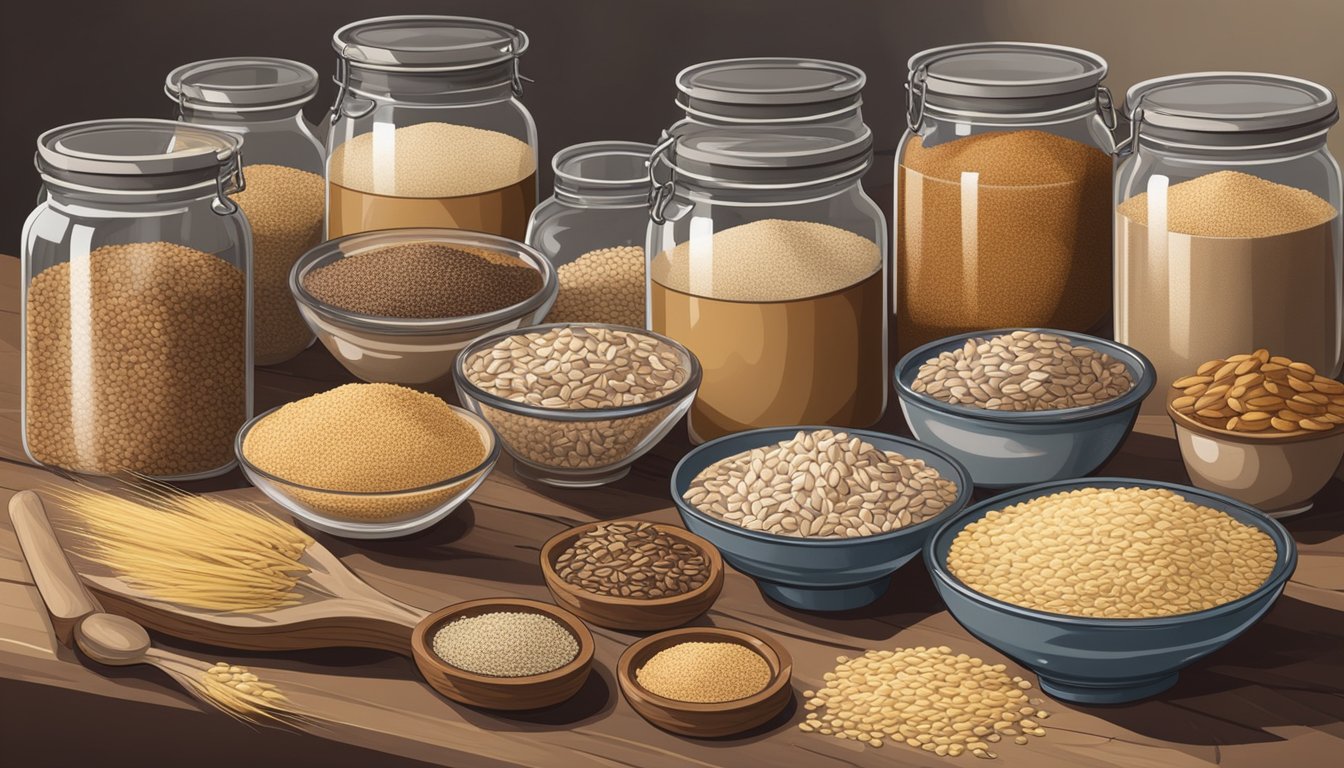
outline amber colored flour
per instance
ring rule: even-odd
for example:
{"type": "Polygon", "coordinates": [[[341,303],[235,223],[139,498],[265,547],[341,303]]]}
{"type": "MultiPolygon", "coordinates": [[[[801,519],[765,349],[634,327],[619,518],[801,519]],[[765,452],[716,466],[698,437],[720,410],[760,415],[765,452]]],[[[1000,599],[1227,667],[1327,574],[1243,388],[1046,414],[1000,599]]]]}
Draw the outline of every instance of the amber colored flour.
{"type": "Polygon", "coordinates": [[[943,336],[997,327],[1048,327],[1085,332],[1102,320],[1111,303],[1110,194],[1112,159],[1095,147],[1042,131],[1024,130],[977,134],[925,149],[920,137],[911,138],[905,149],[899,175],[896,308],[898,348],[903,352],[943,336]]]}

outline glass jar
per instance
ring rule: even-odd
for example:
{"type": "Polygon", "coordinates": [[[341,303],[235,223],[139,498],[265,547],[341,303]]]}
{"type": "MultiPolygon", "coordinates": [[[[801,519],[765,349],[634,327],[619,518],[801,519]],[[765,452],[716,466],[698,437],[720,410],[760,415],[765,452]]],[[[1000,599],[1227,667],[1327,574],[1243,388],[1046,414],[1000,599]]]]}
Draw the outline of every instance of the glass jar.
{"type": "Polygon", "coordinates": [[[337,93],[327,139],[327,238],[371,230],[414,227],[436,227],[474,230],[522,240],[537,197],[537,136],[532,116],[518,100],[522,82],[517,62],[528,46],[528,36],[511,26],[487,20],[444,16],[393,16],[355,22],[338,30],[332,39],[338,54],[337,93]]]}
{"type": "Polygon", "coordinates": [[[835,127],[800,126],[796,128],[683,126],[651,156],[650,223],[648,241],[649,328],[682,343],[698,356],[704,372],[701,387],[689,415],[689,433],[696,442],[751,428],[801,424],[864,427],[881,417],[886,402],[887,232],[881,210],[863,193],[859,182],[872,163],[872,134],[835,127]]]}
{"type": "Polygon", "coordinates": [[[1045,327],[1077,331],[1095,331],[1108,315],[1111,292],[1110,233],[1111,136],[1114,119],[1109,94],[1100,83],[1106,72],[1105,60],[1089,52],[1056,46],[1022,43],[981,43],[934,48],[915,55],[909,62],[907,130],[897,150],[895,208],[897,223],[896,288],[897,346],[903,353],[944,336],[1004,327],[1045,327]]]}
{"type": "Polygon", "coordinates": [[[316,95],[318,74],[305,64],[287,59],[240,57],[195,62],[174,69],[166,78],[165,92],[178,106],[178,119],[244,136],[247,188],[234,197],[251,225],[254,249],[253,282],[254,362],[259,365],[277,364],[293,358],[311,344],[315,337],[300,315],[288,286],[289,272],[297,258],[322,241],[325,200],[323,150],[304,119],[302,107],[316,95]]]}
{"type": "Polygon", "coordinates": [[[645,255],[643,247],[648,225],[648,172],[646,164],[654,146],[635,142],[602,141],[574,145],[558,152],[552,160],[556,191],[533,211],[527,230],[527,243],[544,253],[558,268],[559,292],[547,322],[588,322],[643,327],[645,323],[645,255]]]}
{"type": "Polygon", "coordinates": [[[25,223],[22,252],[23,360],[22,412],[24,449],[33,462],[81,473],[107,475],[131,472],[164,480],[196,479],[222,474],[234,465],[233,440],[252,410],[250,282],[251,239],[247,220],[228,196],[243,188],[238,137],[171,120],[97,120],[55,128],[38,137],[36,162],[47,193],[25,223]]]}
{"type": "MultiPolygon", "coordinates": [[[[1326,146],[1327,131],[1338,119],[1337,103],[1330,89],[1312,82],[1270,74],[1220,72],[1179,75],[1141,82],[1127,91],[1125,109],[1132,126],[1115,179],[1115,338],[1140,350],[1154,363],[1160,388],[1196,370],[1204,361],[1262,349],[1314,366],[1321,375],[1335,376],[1341,371],[1342,262],[1340,169],[1326,146]]],[[[1164,398],[1149,398],[1142,410],[1167,428],[1164,398]]]]}
{"type": "Polygon", "coordinates": [[[678,101],[690,122],[708,125],[830,125],[862,133],[861,91],[867,77],[862,70],[847,64],[817,59],[784,57],[730,59],[699,63],[683,70],[677,75],[678,101]]]}

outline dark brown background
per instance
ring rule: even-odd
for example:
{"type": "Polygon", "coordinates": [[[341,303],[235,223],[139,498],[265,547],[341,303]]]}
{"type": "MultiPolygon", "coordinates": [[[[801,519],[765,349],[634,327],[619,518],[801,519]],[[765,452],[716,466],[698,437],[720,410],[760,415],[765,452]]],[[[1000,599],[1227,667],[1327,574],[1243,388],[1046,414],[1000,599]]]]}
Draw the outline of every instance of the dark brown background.
{"type": "MultiPolygon", "coordinates": [[[[397,13],[441,13],[490,17],[513,23],[531,34],[532,47],[523,59],[523,73],[535,79],[522,98],[537,120],[543,159],[568,144],[599,139],[651,140],[676,117],[673,78],[682,67],[707,59],[765,55],[813,56],[848,61],[868,73],[864,112],[882,155],[867,181],[881,205],[888,207],[891,154],[903,128],[905,62],[913,52],[936,45],[992,39],[1045,41],[1088,48],[1106,57],[1113,67],[1108,82],[1117,95],[1135,81],[1160,74],[1209,69],[1261,69],[1316,79],[1333,87],[1344,86],[1344,49],[1335,38],[1344,26],[1344,4],[1334,0],[1124,0],[654,0],[455,0],[451,2],[356,0],[66,0],[9,0],[0,15],[6,41],[0,49],[0,111],[0,155],[5,183],[0,191],[0,252],[18,253],[22,222],[32,207],[38,180],[31,164],[37,134],[64,123],[103,117],[171,117],[173,105],[161,94],[164,75],[182,62],[227,55],[271,55],[298,59],[316,67],[323,77],[322,91],[310,105],[310,117],[317,118],[333,97],[331,33],[342,24],[368,16],[397,13]]],[[[544,195],[550,184],[549,171],[542,178],[544,195]]]]}

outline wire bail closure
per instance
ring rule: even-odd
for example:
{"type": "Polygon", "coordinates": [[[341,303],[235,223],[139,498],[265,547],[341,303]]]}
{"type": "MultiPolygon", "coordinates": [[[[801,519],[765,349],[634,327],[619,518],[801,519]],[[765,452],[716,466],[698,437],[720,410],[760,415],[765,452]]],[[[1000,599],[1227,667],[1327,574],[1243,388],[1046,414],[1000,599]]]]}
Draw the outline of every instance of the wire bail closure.
{"type": "Polygon", "coordinates": [[[664,157],[676,142],[676,135],[668,135],[652,151],[647,162],[650,184],[648,199],[649,214],[652,222],[659,225],[667,224],[666,209],[675,194],[676,186],[676,168],[664,157]],[[661,161],[668,166],[669,174],[667,180],[660,183],[656,177],[655,169],[661,161]]]}
{"type": "Polygon", "coordinates": [[[907,81],[907,108],[906,113],[908,129],[913,133],[919,133],[925,113],[926,96],[927,66],[921,66],[918,68],[910,71],[907,81]]]}
{"type": "Polygon", "coordinates": [[[220,215],[231,215],[240,209],[230,196],[244,191],[246,187],[245,177],[242,169],[241,150],[236,150],[229,162],[221,166],[221,170],[216,179],[216,199],[212,204],[213,211],[220,215]]]}

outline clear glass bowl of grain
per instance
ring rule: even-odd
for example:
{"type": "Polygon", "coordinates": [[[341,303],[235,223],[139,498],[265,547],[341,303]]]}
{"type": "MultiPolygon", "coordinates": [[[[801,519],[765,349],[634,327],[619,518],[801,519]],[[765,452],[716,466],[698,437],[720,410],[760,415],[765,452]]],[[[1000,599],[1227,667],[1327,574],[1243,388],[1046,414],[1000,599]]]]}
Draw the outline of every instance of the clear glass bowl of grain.
{"type": "Polygon", "coordinates": [[[529,326],[543,319],[555,301],[558,285],[554,264],[535,249],[506,237],[464,230],[436,228],[407,228],[358,233],[328,241],[307,252],[292,268],[288,283],[305,320],[323,344],[346,369],[364,381],[413,385],[447,378],[459,353],[469,342],[485,333],[529,326]],[[314,275],[347,259],[368,260],[398,250],[427,247],[442,251],[437,254],[413,254],[422,267],[452,251],[479,257],[482,263],[461,279],[449,279],[445,269],[397,270],[395,264],[371,270],[349,269],[340,282],[328,280],[324,290],[314,291],[314,275]],[[501,293],[502,275],[513,270],[526,270],[540,277],[531,281],[537,287],[501,293]],[[500,296],[480,296],[480,286],[488,286],[500,296]],[[347,300],[333,299],[333,293],[342,294],[347,300]]]}
{"type": "Polygon", "coordinates": [[[595,487],[625,477],[632,463],[659,442],[688,410],[701,382],[701,362],[684,346],[663,336],[640,328],[592,323],[554,323],[484,335],[462,351],[454,368],[454,381],[463,404],[485,418],[494,427],[505,450],[514,458],[516,471],[524,477],[558,487],[595,487]],[[513,361],[473,371],[473,363],[511,345],[523,348],[535,343],[559,350],[554,338],[558,335],[579,346],[593,336],[598,339],[586,353],[575,347],[575,360],[547,350],[535,369],[527,363],[533,356],[502,358],[513,361]],[[555,376],[547,362],[559,368],[581,364],[600,369],[602,378],[594,381],[583,375],[569,388],[552,381],[533,382],[505,395],[499,381],[508,376],[555,376]],[[624,351],[612,353],[609,365],[583,356],[596,351],[603,341],[624,351]],[[647,396],[631,397],[632,388],[656,380],[647,396]],[[613,381],[612,390],[604,394],[601,389],[613,381]]]}

